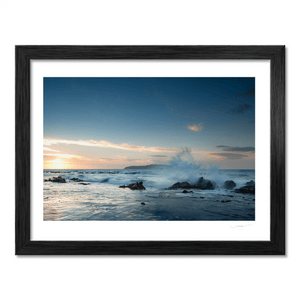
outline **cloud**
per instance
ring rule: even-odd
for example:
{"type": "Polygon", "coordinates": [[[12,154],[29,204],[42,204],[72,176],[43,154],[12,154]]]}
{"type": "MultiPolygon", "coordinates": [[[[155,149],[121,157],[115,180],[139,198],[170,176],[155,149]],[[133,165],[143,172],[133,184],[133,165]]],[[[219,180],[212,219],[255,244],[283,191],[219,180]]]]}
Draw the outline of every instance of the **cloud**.
{"type": "Polygon", "coordinates": [[[71,154],[55,153],[44,153],[43,155],[47,157],[51,157],[67,159],[72,158],[86,159],[88,159],[81,156],[71,154]]]}
{"type": "Polygon", "coordinates": [[[47,147],[43,147],[44,152],[45,151],[58,152],[60,151],[52,149],[51,149],[47,147]]]}
{"type": "Polygon", "coordinates": [[[202,130],[203,128],[202,123],[201,123],[197,125],[196,124],[194,125],[188,126],[188,129],[193,130],[191,131],[196,131],[197,132],[202,130]]]}
{"type": "Polygon", "coordinates": [[[219,145],[215,147],[220,148],[226,148],[230,146],[219,145]]]}
{"type": "MultiPolygon", "coordinates": [[[[44,146],[47,146],[61,144],[75,145],[92,147],[107,148],[117,149],[130,151],[145,152],[162,152],[175,153],[179,153],[183,150],[180,149],[163,147],[150,147],[134,145],[130,145],[126,143],[121,144],[117,144],[106,141],[101,140],[101,141],[90,140],[86,141],[82,140],[74,141],[76,140],[68,140],[48,139],[44,139],[44,146]]],[[[197,150],[191,150],[192,153],[201,153],[201,151],[197,150]]]]}
{"type": "Polygon", "coordinates": [[[248,96],[253,97],[255,94],[255,88],[253,88],[255,87],[251,88],[245,91],[241,91],[237,94],[240,96],[248,96]]]}
{"type": "Polygon", "coordinates": [[[244,112],[252,108],[253,107],[249,104],[245,103],[246,104],[238,105],[240,106],[236,109],[231,111],[234,113],[239,114],[244,114],[244,112]]]}
{"type": "Polygon", "coordinates": [[[221,160],[226,159],[233,160],[237,159],[241,159],[245,157],[249,157],[247,155],[235,153],[209,153],[208,156],[215,156],[215,157],[220,159],[221,160]]]}
{"type": "Polygon", "coordinates": [[[223,151],[230,152],[255,152],[255,148],[253,147],[234,147],[219,145],[221,146],[215,146],[218,148],[222,148],[223,151]]]}
{"type": "Polygon", "coordinates": [[[163,155],[149,155],[147,156],[156,157],[167,157],[169,156],[163,155]]]}

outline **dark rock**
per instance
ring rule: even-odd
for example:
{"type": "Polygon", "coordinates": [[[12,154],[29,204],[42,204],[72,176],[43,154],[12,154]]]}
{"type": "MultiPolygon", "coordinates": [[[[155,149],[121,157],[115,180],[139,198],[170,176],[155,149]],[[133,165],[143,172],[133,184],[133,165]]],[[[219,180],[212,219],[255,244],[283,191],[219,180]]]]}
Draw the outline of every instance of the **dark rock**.
{"type": "Polygon", "coordinates": [[[185,188],[191,188],[194,187],[187,182],[181,182],[183,183],[178,182],[176,183],[169,188],[170,189],[185,188]]]}
{"type": "Polygon", "coordinates": [[[145,203],[143,202],[140,204],[145,205],[145,203]]]}
{"type": "Polygon", "coordinates": [[[83,182],[83,180],[77,178],[73,178],[69,180],[77,182],[83,182]]]}
{"type": "Polygon", "coordinates": [[[255,187],[255,182],[252,180],[248,182],[244,185],[248,186],[255,187]]]}
{"type": "Polygon", "coordinates": [[[90,183],[78,183],[81,185],[90,185],[90,183]]]}
{"type": "Polygon", "coordinates": [[[232,190],[232,189],[236,187],[236,183],[235,182],[231,180],[226,180],[228,181],[225,181],[222,187],[226,189],[232,190]]]}
{"type": "Polygon", "coordinates": [[[58,177],[54,177],[51,179],[52,178],[46,179],[45,178],[44,182],[50,181],[51,182],[66,183],[66,180],[63,178],[59,176],[58,177]]]}
{"type": "Polygon", "coordinates": [[[130,188],[132,190],[143,190],[147,189],[143,186],[143,182],[137,182],[135,183],[129,184],[128,186],[122,185],[124,186],[119,186],[119,188],[130,188]]]}
{"type": "Polygon", "coordinates": [[[216,189],[215,188],[216,186],[217,185],[209,180],[206,180],[202,177],[200,177],[196,184],[197,188],[201,189],[210,190],[216,189]]]}
{"type": "Polygon", "coordinates": [[[247,194],[247,193],[251,194],[255,194],[255,187],[253,186],[244,186],[240,188],[235,190],[236,193],[240,193],[247,194]]]}
{"type": "Polygon", "coordinates": [[[124,174],[129,174],[133,175],[140,174],[140,172],[127,172],[124,174]]]}
{"type": "Polygon", "coordinates": [[[132,190],[143,190],[147,189],[143,186],[143,182],[137,182],[133,184],[129,184],[128,187],[129,188],[132,190]]]}
{"type": "Polygon", "coordinates": [[[193,191],[189,191],[185,190],[181,193],[193,193],[193,191]]]}
{"type": "Polygon", "coordinates": [[[187,182],[178,182],[168,188],[169,190],[176,189],[196,189],[211,190],[215,189],[217,187],[216,183],[209,181],[211,180],[205,180],[202,176],[197,182],[195,185],[192,185],[187,182]]]}
{"type": "Polygon", "coordinates": [[[228,197],[233,197],[233,195],[228,195],[228,197]]]}
{"type": "Polygon", "coordinates": [[[231,202],[231,200],[223,200],[220,202],[224,203],[231,202]]]}

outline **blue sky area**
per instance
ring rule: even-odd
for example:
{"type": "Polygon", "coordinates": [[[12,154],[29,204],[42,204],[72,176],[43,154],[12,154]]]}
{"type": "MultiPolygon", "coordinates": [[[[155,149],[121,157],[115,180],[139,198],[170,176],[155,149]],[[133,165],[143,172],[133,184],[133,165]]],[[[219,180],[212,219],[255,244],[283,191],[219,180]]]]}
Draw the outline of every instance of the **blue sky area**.
{"type": "Polygon", "coordinates": [[[196,160],[216,163],[225,168],[254,168],[255,126],[255,78],[177,78],[44,78],[44,131],[45,147],[51,150],[45,150],[44,166],[49,168],[57,161],[66,168],[84,166],[91,169],[91,159],[100,168],[110,166],[116,168],[134,164],[139,165],[168,161],[177,151],[186,148],[191,149],[196,160]],[[91,141],[90,146],[81,141],[91,141]]]}

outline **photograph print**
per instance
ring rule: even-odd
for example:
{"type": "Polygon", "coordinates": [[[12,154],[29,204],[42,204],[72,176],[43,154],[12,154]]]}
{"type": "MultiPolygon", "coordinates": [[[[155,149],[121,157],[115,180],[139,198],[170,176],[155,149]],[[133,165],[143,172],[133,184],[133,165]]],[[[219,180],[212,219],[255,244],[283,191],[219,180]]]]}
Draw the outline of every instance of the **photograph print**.
{"type": "Polygon", "coordinates": [[[75,77],[44,77],[43,86],[44,121],[43,156],[43,221],[49,221],[231,221],[255,221],[255,78],[250,77],[75,77]]]}

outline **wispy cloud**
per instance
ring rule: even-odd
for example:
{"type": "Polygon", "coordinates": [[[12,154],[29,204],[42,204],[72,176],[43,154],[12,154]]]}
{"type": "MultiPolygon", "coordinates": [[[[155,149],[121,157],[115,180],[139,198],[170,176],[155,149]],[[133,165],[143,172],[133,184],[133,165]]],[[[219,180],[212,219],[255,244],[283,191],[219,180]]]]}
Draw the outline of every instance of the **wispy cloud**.
{"type": "Polygon", "coordinates": [[[232,110],[233,113],[238,114],[244,114],[244,112],[252,108],[253,107],[249,104],[245,103],[246,104],[238,105],[240,106],[236,109],[232,110]]]}
{"type": "Polygon", "coordinates": [[[218,148],[222,148],[223,151],[230,152],[255,152],[255,148],[253,147],[234,147],[219,145],[221,146],[215,146],[218,148]]]}
{"type": "Polygon", "coordinates": [[[52,149],[51,149],[47,147],[43,147],[44,152],[45,151],[58,152],[60,151],[52,149]]]}
{"type": "Polygon", "coordinates": [[[236,159],[241,159],[245,157],[249,157],[247,155],[236,153],[209,153],[208,156],[214,156],[220,159],[220,160],[225,159],[235,160],[236,159]]]}
{"type": "Polygon", "coordinates": [[[251,88],[245,91],[240,91],[238,94],[238,96],[248,96],[253,97],[255,94],[255,88],[253,88],[255,87],[251,88]]]}
{"type": "Polygon", "coordinates": [[[147,156],[154,157],[167,157],[169,156],[163,155],[149,155],[147,156]]]}
{"type": "Polygon", "coordinates": [[[70,158],[86,159],[88,159],[82,156],[70,154],[58,153],[44,153],[43,155],[47,157],[55,157],[67,159],[70,158]]]}
{"type": "Polygon", "coordinates": [[[227,146],[223,145],[219,145],[215,147],[220,148],[226,148],[230,146],[227,146]]]}
{"type": "MultiPolygon", "coordinates": [[[[145,152],[160,152],[175,153],[179,153],[183,150],[180,149],[163,147],[148,147],[144,146],[132,145],[125,143],[119,144],[113,143],[106,141],[100,140],[102,141],[88,140],[89,141],[81,140],[76,141],[74,140],[70,140],[48,139],[44,139],[44,146],[56,145],[60,144],[75,145],[92,147],[107,148],[117,149],[130,151],[145,152]]],[[[202,151],[195,150],[191,150],[192,153],[199,153],[202,151]]]]}
{"type": "Polygon", "coordinates": [[[203,128],[203,127],[202,123],[197,124],[196,126],[196,124],[189,126],[188,125],[188,129],[193,130],[191,131],[196,131],[197,132],[202,130],[203,128]]]}

